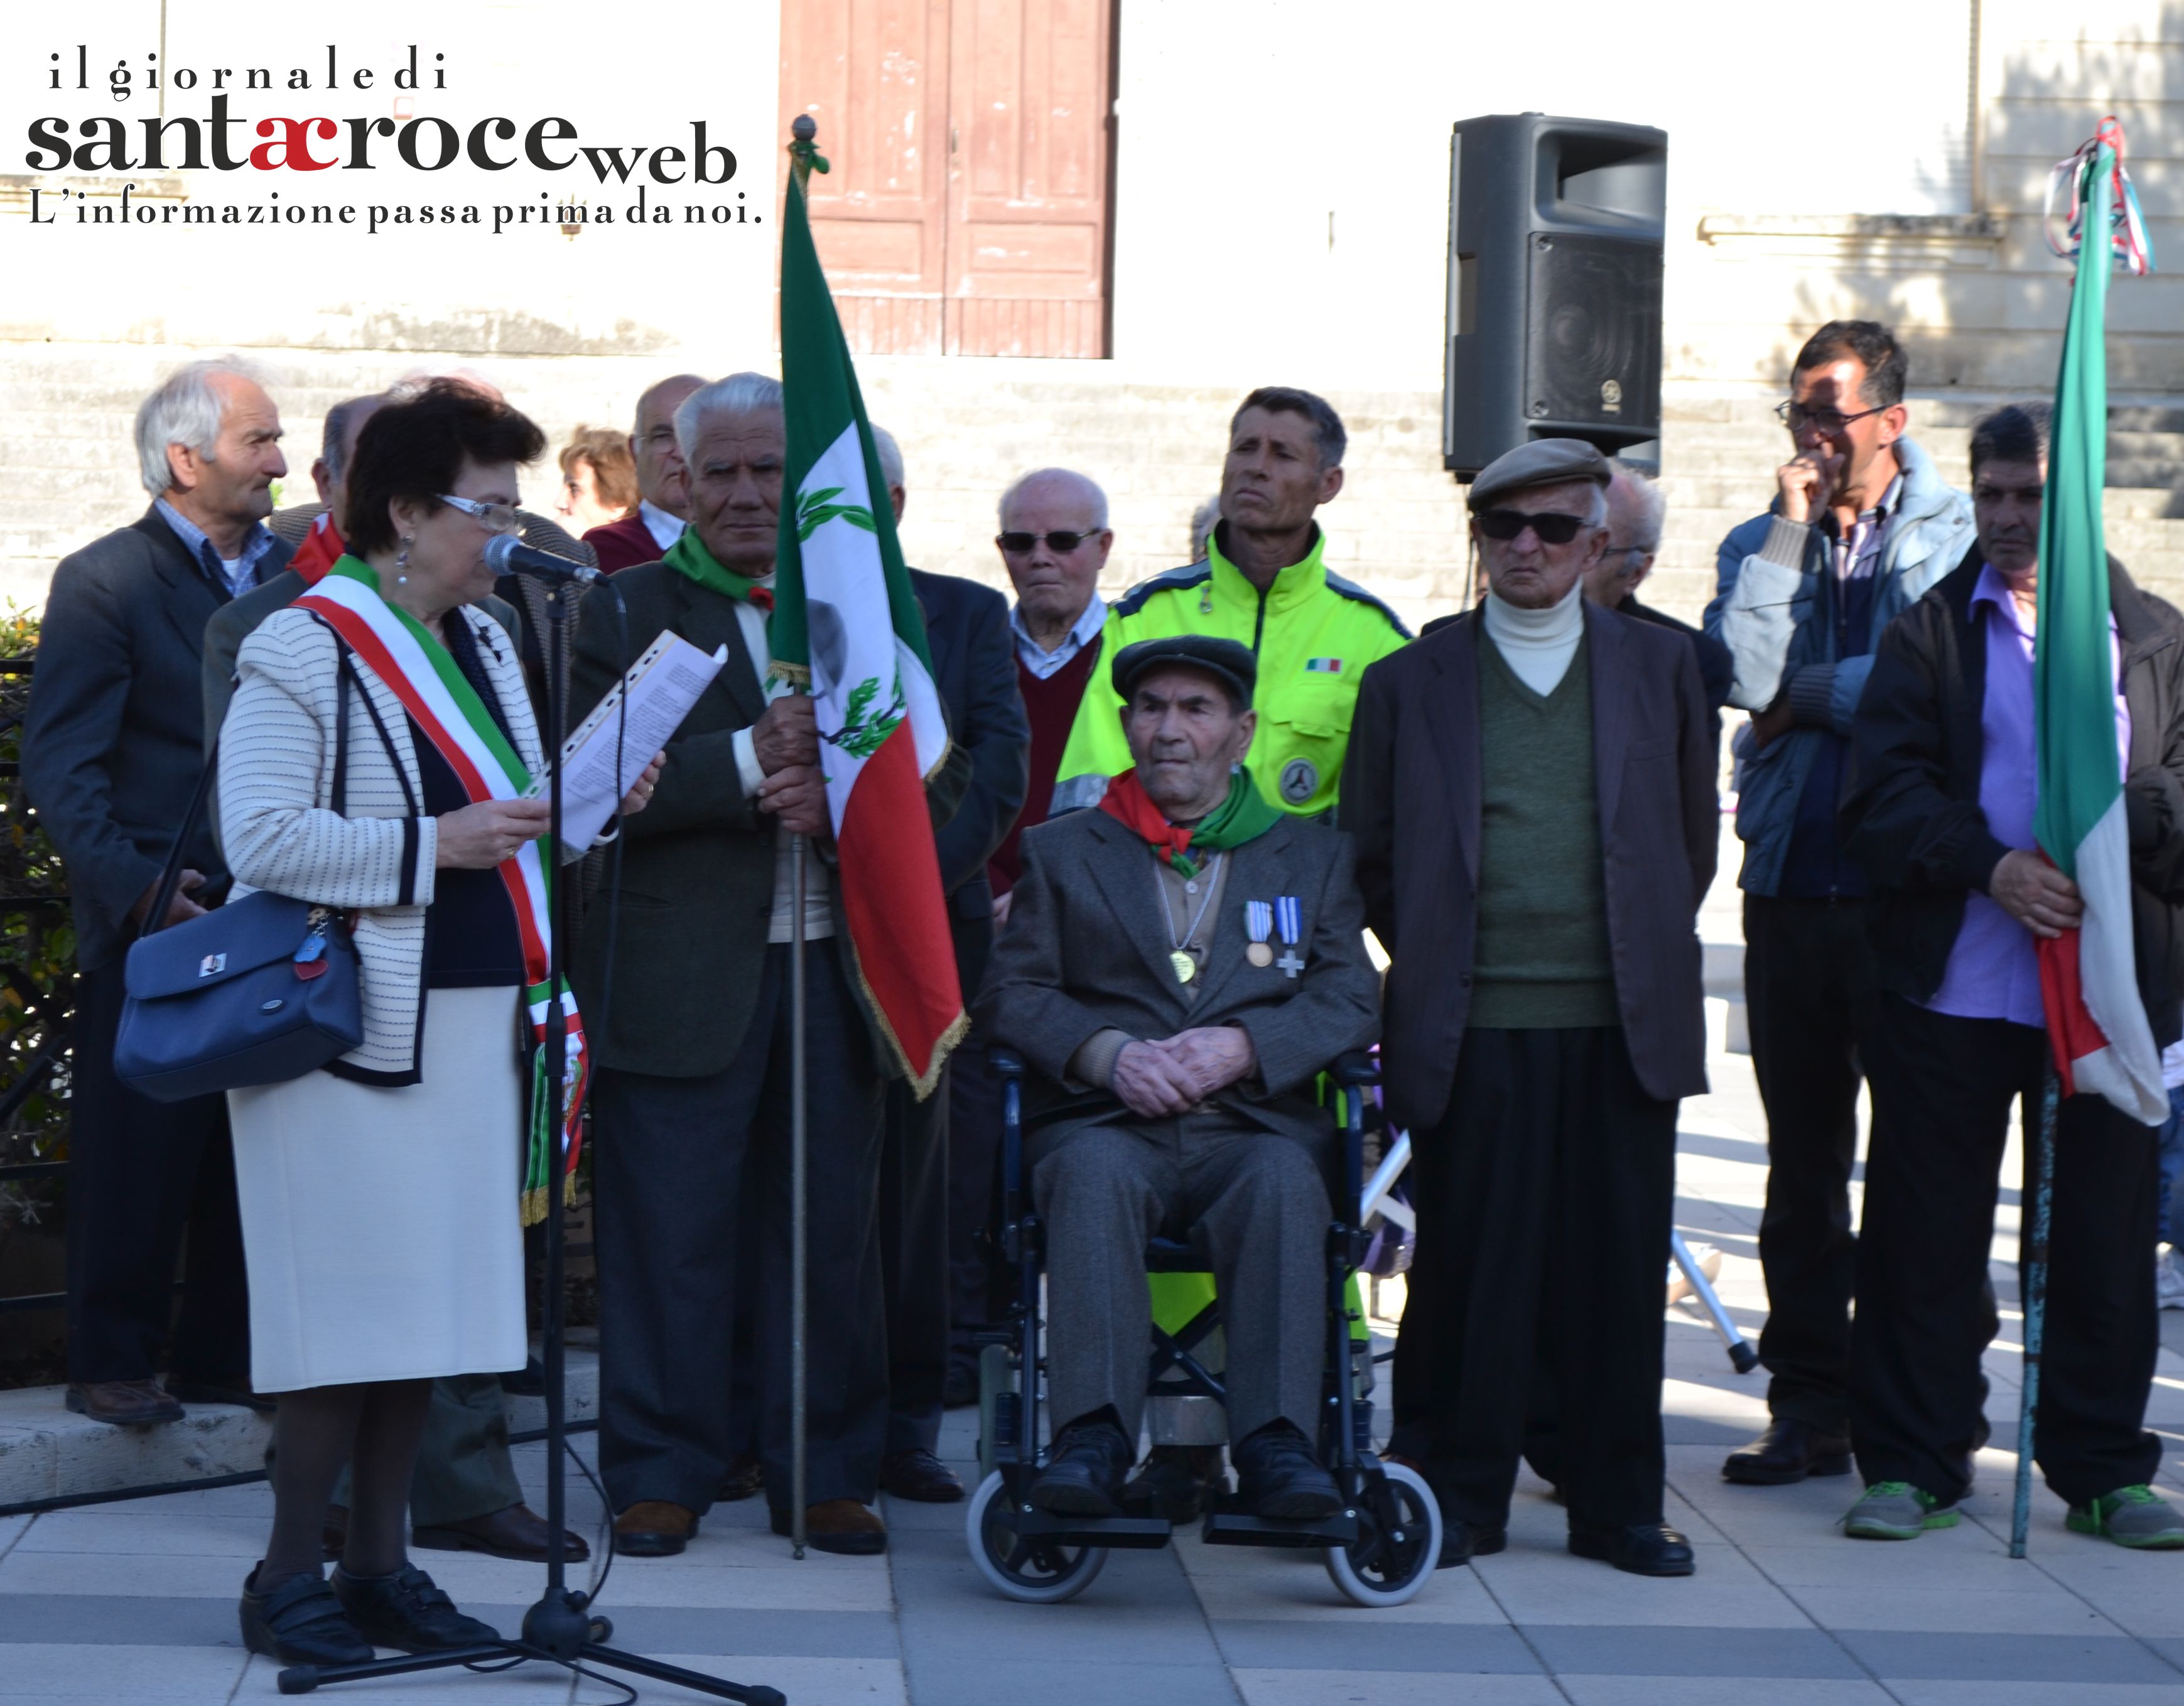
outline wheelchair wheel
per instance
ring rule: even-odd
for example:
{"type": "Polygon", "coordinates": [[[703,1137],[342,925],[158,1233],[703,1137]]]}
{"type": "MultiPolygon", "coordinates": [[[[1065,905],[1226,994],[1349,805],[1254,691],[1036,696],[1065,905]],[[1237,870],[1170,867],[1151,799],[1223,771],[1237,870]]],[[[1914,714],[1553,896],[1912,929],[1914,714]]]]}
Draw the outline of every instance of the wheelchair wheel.
{"type": "Polygon", "coordinates": [[[987,1475],[973,1495],[966,1516],[966,1532],[972,1558],[982,1575],[1002,1595],[1024,1603],[1056,1603],[1072,1597],[1094,1581],[1106,1560],[1106,1548],[1022,1541],[1000,1524],[988,1519],[1003,1493],[1003,1478],[998,1471],[987,1475]]]}
{"type": "Polygon", "coordinates": [[[1381,1477],[1368,1479],[1359,1511],[1360,1536],[1346,1547],[1331,1547],[1324,1553],[1327,1570],[1336,1585],[1354,1603],[1372,1608],[1403,1605],[1416,1596],[1437,1568],[1443,1537],[1443,1519],[1435,1498],[1421,1476],[1406,1466],[1384,1466],[1381,1477]]]}

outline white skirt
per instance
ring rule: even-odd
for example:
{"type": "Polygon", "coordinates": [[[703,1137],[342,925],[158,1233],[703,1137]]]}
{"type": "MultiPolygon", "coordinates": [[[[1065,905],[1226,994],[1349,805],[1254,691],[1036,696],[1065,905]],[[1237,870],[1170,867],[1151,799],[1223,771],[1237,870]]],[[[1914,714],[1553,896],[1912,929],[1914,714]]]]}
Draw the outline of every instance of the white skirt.
{"type": "Polygon", "coordinates": [[[254,1386],[265,1393],[324,1385],[507,1371],[524,1366],[527,1348],[519,1200],[522,1133],[520,1064],[515,1045],[518,990],[513,988],[432,990],[426,1002],[420,1084],[398,1088],[370,1086],[317,1071],[286,1083],[228,1093],[248,1275],[254,1386]]]}

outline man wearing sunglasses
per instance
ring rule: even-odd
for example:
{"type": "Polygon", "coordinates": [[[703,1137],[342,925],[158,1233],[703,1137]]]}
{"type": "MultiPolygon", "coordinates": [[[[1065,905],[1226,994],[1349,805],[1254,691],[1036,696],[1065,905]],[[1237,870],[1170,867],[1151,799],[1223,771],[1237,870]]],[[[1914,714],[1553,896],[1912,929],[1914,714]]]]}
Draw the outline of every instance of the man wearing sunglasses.
{"type": "MultiPolygon", "coordinates": [[[[1313,516],[1342,490],[1346,435],[1338,413],[1318,395],[1292,387],[1264,387],[1250,393],[1234,415],[1222,476],[1220,520],[1208,539],[1208,558],[1147,580],[1112,605],[1106,642],[1111,654],[1141,639],[1200,633],[1236,640],[1252,652],[1256,666],[1258,726],[1248,766],[1268,801],[1297,816],[1322,816],[1334,808],[1359,679],[1368,665],[1408,642],[1409,633],[1386,605],[1323,566],[1324,537],[1313,516]]],[[[1122,701],[1106,681],[1088,683],[1061,764],[1051,809],[1056,813],[1099,805],[1111,778],[1132,767],[1121,721],[1122,701]]]]}
{"type": "Polygon", "coordinates": [[[1905,433],[1906,357],[1893,335],[1874,321],[1823,325],[1799,351],[1780,414],[1793,438],[1770,510],[1731,531],[1719,551],[1717,593],[1705,616],[1705,631],[1730,646],[1736,672],[1729,701],[1754,714],[1737,739],[1747,1008],[1754,1068],[1769,1123],[1769,1179],[1758,1244],[1771,1307],[1759,1352],[1771,1375],[1769,1427],[1724,1463],[1728,1480],[1765,1486],[1849,1472],[1848,1387],[1854,1247],[1847,1190],[1857,1137],[1856,1106],[1876,1006],[1864,876],[1845,855],[1836,823],[1856,712],[1882,630],[1960,562],[1975,537],[1971,506],[1905,433]]]}
{"type": "Polygon", "coordinates": [[[1693,1551],[1663,1520],[1662,1268],[1671,1232],[1677,1100],[1706,1088],[1697,911],[1717,862],[1715,765],[1695,650],[1684,638],[1586,601],[1580,582],[1607,546],[1607,461],[1588,443],[1556,438],[1521,445],[1479,473],[1468,499],[1490,590],[1483,604],[1367,672],[1343,784],[1342,825],[1353,832],[1368,923],[1390,954],[1382,1045],[1389,1117],[1412,1135],[1418,1245],[1396,1358],[1393,1450],[1423,1468],[1447,1520],[1442,1564],[1502,1550],[1529,1401],[1542,1385],[1557,1397],[1557,1457],[1572,1553],[1647,1576],[1691,1575],[1693,1551]]]}

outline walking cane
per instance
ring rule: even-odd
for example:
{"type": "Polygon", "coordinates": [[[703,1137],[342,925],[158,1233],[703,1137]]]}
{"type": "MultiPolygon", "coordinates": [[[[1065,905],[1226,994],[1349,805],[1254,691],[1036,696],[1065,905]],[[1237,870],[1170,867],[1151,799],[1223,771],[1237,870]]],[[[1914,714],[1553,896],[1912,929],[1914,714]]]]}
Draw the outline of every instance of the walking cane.
{"type": "Polygon", "coordinates": [[[2010,1556],[2020,1560],[2026,1557],[2031,1504],[2035,1415],[2037,1405],[2044,1324],[2053,1187],[2054,1146],[2059,1092],[2056,1071],[2050,1062],[2044,1074],[2042,1110],[2036,1140],[2031,1227],[2021,1264],[2024,1319],[2023,1374],[2010,1556]]]}

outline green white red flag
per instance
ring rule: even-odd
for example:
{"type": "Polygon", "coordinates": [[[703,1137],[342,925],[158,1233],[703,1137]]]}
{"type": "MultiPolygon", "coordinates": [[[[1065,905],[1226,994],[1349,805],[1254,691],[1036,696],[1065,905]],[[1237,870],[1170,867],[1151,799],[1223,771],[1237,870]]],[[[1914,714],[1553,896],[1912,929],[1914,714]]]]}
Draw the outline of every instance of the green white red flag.
{"type": "Polygon", "coordinates": [[[780,304],[788,452],[769,646],[783,678],[807,683],[816,701],[843,906],[861,983],[883,1034],[921,1097],[932,1091],[948,1052],[967,1029],[924,786],[947,756],[949,738],[919,607],[903,563],[884,481],[845,339],[815,250],[800,175],[792,170],[783,226],[780,304]]]}
{"type": "Polygon", "coordinates": [[[2107,416],[2104,320],[2113,228],[2129,265],[2129,220],[2118,218],[2121,136],[2111,120],[2075,163],[2074,205],[2082,205],[2078,262],[2055,399],[2042,522],[2035,672],[2038,753],[2035,835],[2042,851],[2080,887],[2085,909],[2080,927],[2037,944],[2048,1026],[2063,1094],[2097,1094],[2144,1123],[2159,1125],[2170,1112],[2159,1055],[2137,988],[2133,939],[2128,837],[2114,706],[2118,688],[2102,509],[2107,416]]]}

